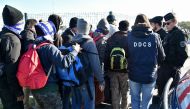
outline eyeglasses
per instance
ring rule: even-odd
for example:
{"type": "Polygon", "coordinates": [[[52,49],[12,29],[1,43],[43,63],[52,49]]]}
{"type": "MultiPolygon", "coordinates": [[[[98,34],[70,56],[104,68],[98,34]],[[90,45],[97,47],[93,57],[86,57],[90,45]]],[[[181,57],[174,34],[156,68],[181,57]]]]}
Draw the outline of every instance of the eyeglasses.
{"type": "Polygon", "coordinates": [[[168,25],[169,25],[173,22],[166,22],[163,24],[168,25]]]}

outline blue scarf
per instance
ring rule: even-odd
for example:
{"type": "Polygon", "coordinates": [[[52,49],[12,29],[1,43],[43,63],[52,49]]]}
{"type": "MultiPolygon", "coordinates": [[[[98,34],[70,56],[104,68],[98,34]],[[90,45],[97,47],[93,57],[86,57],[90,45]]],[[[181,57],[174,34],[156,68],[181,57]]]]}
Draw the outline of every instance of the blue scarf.
{"type": "Polygon", "coordinates": [[[95,32],[103,33],[102,29],[96,29],[95,32]]]}
{"type": "Polygon", "coordinates": [[[4,25],[4,27],[17,34],[18,34],[22,33],[20,32],[23,31],[24,27],[24,22],[21,22],[17,23],[17,24],[12,26],[4,25]]]}

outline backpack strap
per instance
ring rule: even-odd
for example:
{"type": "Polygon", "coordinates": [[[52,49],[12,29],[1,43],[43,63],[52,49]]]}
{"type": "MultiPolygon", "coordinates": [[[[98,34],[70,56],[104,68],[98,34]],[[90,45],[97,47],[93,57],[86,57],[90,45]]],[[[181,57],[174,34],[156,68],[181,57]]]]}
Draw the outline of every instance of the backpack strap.
{"type": "MultiPolygon", "coordinates": [[[[90,88],[90,87],[88,79],[85,83],[85,84],[87,91],[88,94],[90,99],[93,100],[93,95],[90,88]]],[[[81,46],[89,40],[90,39],[85,38],[81,38],[84,39],[79,43],[81,46]]],[[[98,55],[97,53],[90,52],[86,50],[82,49],[82,52],[89,53],[93,54],[98,55]]]]}
{"type": "MultiPolygon", "coordinates": [[[[32,46],[35,48],[33,49],[38,49],[43,46],[46,45],[51,44],[47,42],[44,42],[39,44],[38,43],[37,47],[32,46]]],[[[53,72],[55,72],[55,68],[53,66],[53,64],[52,64],[48,72],[47,71],[47,76],[48,78],[53,68],[53,72]]]]}
{"type": "Polygon", "coordinates": [[[104,37],[101,33],[99,36],[93,37],[93,39],[95,43],[99,40],[104,37]]]}
{"type": "Polygon", "coordinates": [[[44,42],[39,44],[38,43],[37,47],[34,48],[37,49],[38,49],[43,46],[46,45],[50,44],[51,43],[44,42]]]}

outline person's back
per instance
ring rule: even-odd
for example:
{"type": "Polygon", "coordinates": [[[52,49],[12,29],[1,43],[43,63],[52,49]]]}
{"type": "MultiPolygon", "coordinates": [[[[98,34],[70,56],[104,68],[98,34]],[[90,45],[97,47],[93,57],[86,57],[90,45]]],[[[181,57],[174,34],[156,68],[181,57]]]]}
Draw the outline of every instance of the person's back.
{"type": "Polygon", "coordinates": [[[92,37],[96,45],[98,52],[101,65],[103,64],[105,52],[106,42],[105,36],[109,33],[109,25],[107,21],[105,20],[107,19],[101,19],[98,24],[97,26],[97,30],[96,28],[95,32],[93,32],[91,37],[92,37]]]}
{"type": "Polygon", "coordinates": [[[158,34],[153,33],[150,27],[151,27],[150,22],[149,22],[147,17],[143,14],[139,14],[136,18],[134,25],[132,28],[132,30],[128,35],[127,40],[128,66],[129,74],[128,72],[129,78],[129,82],[131,97],[132,108],[137,109],[141,108],[145,109],[149,108],[153,96],[152,92],[155,86],[156,80],[156,74],[158,66],[158,62],[159,62],[163,61],[165,56],[161,42],[161,41],[158,36],[158,34]],[[141,98],[141,93],[142,95],[142,101],[141,98]]]}
{"type": "MultiPolygon", "coordinates": [[[[78,18],[77,17],[73,17],[72,19],[71,17],[69,24],[69,28],[68,28],[63,32],[61,36],[62,36],[63,41],[62,42],[63,45],[65,45],[65,43],[71,43],[73,37],[76,35],[77,29],[76,30],[77,22],[78,18]]],[[[61,90],[63,105],[64,108],[65,106],[65,109],[68,109],[70,105],[71,105],[70,100],[71,87],[64,86],[63,88],[62,84],[60,87],[62,91],[61,90]],[[66,93],[68,94],[65,94],[66,93]]]]}
{"type": "Polygon", "coordinates": [[[52,23],[54,24],[56,29],[56,33],[54,35],[54,44],[56,47],[60,47],[62,44],[62,38],[60,33],[59,35],[59,31],[62,24],[63,23],[61,17],[60,16],[55,14],[51,14],[48,18],[48,21],[54,22],[52,23]]]}
{"type": "Polygon", "coordinates": [[[141,75],[137,80],[139,81],[137,82],[141,82],[146,83],[145,81],[149,82],[153,81],[151,76],[155,77],[156,72],[155,72],[155,68],[157,68],[157,55],[158,51],[156,50],[158,41],[157,43],[156,41],[158,40],[158,36],[150,31],[146,31],[148,35],[145,35],[145,33],[138,34],[136,30],[135,29],[137,28],[133,28],[132,32],[130,34],[129,32],[128,41],[128,48],[129,54],[128,52],[129,57],[128,62],[129,62],[130,78],[130,79],[135,80],[137,79],[135,79],[133,79],[138,77],[138,75],[141,75]],[[153,72],[155,73],[152,75],[151,74],[153,72]],[[145,77],[141,78],[143,76],[145,77]],[[141,74],[146,74],[144,75],[141,74]]]}
{"type": "Polygon", "coordinates": [[[21,33],[21,54],[22,54],[27,51],[29,45],[33,43],[34,43],[36,36],[35,28],[34,27],[37,23],[38,22],[34,19],[28,19],[26,22],[24,29],[21,33]]]}
{"type": "Polygon", "coordinates": [[[0,96],[3,106],[4,109],[13,109],[11,108],[18,109],[24,109],[23,102],[23,98],[24,98],[23,94],[22,89],[19,85],[16,76],[17,67],[20,54],[21,46],[20,40],[19,37],[20,32],[23,30],[24,24],[23,20],[23,16],[21,12],[15,8],[8,5],[5,5],[2,15],[3,15],[3,20],[5,25],[0,33],[0,60],[1,58],[0,63],[4,63],[4,67],[2,69],[2,75],[0,75],[0,96]]]}
{"type": "Polygon", "coordinates": [[[78,18],[77,17],[73,17],[72,19],[71,17],[69,24],[69,28],[68,28],[63,32],[62,37],[70,35],[73,36],[75,36],[77,32],[77,27],[76,29],[77,23],[78,18]]]}
{"type": "Polygon", "coordinates": [[[62,107],[61,99],[58,88],[58,84],[57,83],[58,79],[56,75],[56,71],[54,70],[54,66],[58,66],[62,68],[67,68],[71,65],[74,60],[75,56],[76,56],[79,49],[80,48],[75,49],[75,47],[74,46],[74,51],[66,55],[62,55],[62,54],[58,48],[54,45],[53,44],[53,37],[56,32],[56,30],[54,24],[50,21],[46,22],[44,22],[38,23],[35,27],[37,35],[36,44],[45,43],[43,42],[48,42],[49,44],[43,46],[38,49],[37,50],[41,63],[45,72],[48,73],[50,72],[47,83],[46,83],[45,87],[44,87],[40,89],[32,90],[32,93],[37,102],[42,109],[61,109],[62,107]]]}
{"type": "MultiPolygon", "coordinates": [[[[96,47],[98,51],[99,58],[102,70],[103,73],[104,71],[104,62],[103,64],[105,52],[106,42],[107,41],[105,37],[109,32],[109,24],[106,19],[102,18],[104,19],[102,19],[98,22],[97,27],[95,31],[90,33],[90,35],[93,39],[94,43],[95,41],[96,47]]],[[[101,92],[98,86],[99,86],[97,79],[94,80],[95,86],[95,100],[96,106],[97,106],[103,102],[104,100],[104,92],[101,92]]]]}
{"type": "Polygon", "coordinates": [[[125,109],[129,106],[126,105],[128,104],[127,99],[128,83],[128,79],[127,68],[126,59],[128,54],[126,51],[126,40],[128,33],[129,22],[125,20],[119,22],[119,29],[120,31],[115,32],[107,41],[107,43],[105,53],[104,66],[106,73],[110,79],[110,85],[112,101],[112,105],[113,109],[120,109],[120,101],[121,103],[121,109],[125,109]],[[123,65],[124,65],[124,68],[115,70],[112,68],[117,68],[112,66],[123,65]],[[123,53],[123,59],[126,62],[122,61],[125,63],[120,63],[122,60],[120,60],[122,56],[121,56],[123,53]],[[119,63],[116,64],[116,62],[112,62],[118,60],[119,63]],[[114,51],[115,49],[115,54],[111,55],[114,51]],[[116,53],[121,53],[120,55],[116,53]],[[123,50],[122,54],[121,51],[123,50]],[[116,58],[113,57],[117,56],[116,57],[116,58]],[[121,98],[120,96],[121,94],[121,98]]]}
{"type": "Polygon", "coordinates": [[[118,29],[116,25],[116,19],[112,12],[109,12],[109,15],[107,16],[107,20],[109,23],[110,28],[109,26],[109,32],[106,36],[106,38],[108,38],[112,36],[117,30],[118,32],[118,29]]]}
{"type": "Polygon", "coordinates": [[[100,65],[100,63],[95,43],[94,43],[92,38],[88,35],[89,33],[90,26],[89,25],[84,19],[79,19],[77,23],[77,27],[79,34],[73,38],[73,42],[76,42],[80,44],[82,41],[86,40],[86,42],[81,45],[81,47],[84,51],[85,52],[81,55],[85,55],[83,56],[87,58],[84,59],[89,62],[89,70],[85,73],[90,73],[90,75],[88,78],[88,79],[87,83],[79,87],[74,89],[72,93],[73,96],[72,101],[72,108],[75,109],[80,109],[83,103],[84,103],[84,109],[95,109],[95,97],[94,80],[93,81],[94,77],[95,76],[99,82],[101,87],[100,88],[102,91],[104,88],[104,80],[102,72],[100,65]]]}

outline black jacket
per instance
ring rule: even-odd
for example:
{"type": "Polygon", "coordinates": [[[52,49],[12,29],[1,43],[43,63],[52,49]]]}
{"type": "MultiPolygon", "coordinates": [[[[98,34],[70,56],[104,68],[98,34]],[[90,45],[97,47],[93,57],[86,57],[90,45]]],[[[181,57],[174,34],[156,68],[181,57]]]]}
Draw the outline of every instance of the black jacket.
{"type": "Polygon", "coordinates": [[[164,40],[163,45],[165,51],[166,57],[165,61],[164,62],[165,65],[168,65],[172,67],[181,68],[183,65],[188,56],[187,53],[187,45],[186,47],[187,38],[185,34],[177,27],[175,27],[170,31],[169,30],[168,34],[164,40]]]}
{"type": "Polygon", "coordinates": [[[162,41],[163,41],[167,34],[165,30],[162,28],[160,30],[155,33],[158,33],[159,34],[162,41]]]}
{"type": "Polygon", "coordinates": [[[0,55],[2,60],[1,60],[5,65],[3,70],[3,74],[0,78],[0,91],[4,84],[8,84],[8,85],[10,89],[17,97],[23,95],[22,89],[19,85],[18,81],[16,77],[17,70],[19,57],[20,56],[21,46],[20,40],[18,35],[5,28],[4,27],[0,33],[1,42],[0,45],[0,55]]]}
{"type": "Polygon", "coordinates": [[[96,38],[99,37],[95,42],[95,39],[94,41],[96,45],[96,47],[98,51],[100,62],[102,64],[104,60],[105,53],[106,43],[107,40],[104,38],[106,36],[103,34],[98,32],[94,32],[92,36],[90,36],[94,39],[96,38]]]}
{"type": "Polygon", "coordinates": [[[109,70],[110,68],[110,56],[111,50],[115,47],[119,47],[124,48],[124,49],[127,54],[126,49],[126,40],[128,32],[121,31],[117,31],[119,32],[115,32],[110,38],[108,38],[106,47],[105,52],[104,67],[105,70],[109,70]]]}
{"type": "Polygon", "coordinates": [[[28,46],[33,43],[34,43],[36,37],[36,33],[30,29],[25,29],[25,30],[21,32],[21,39],[22,37],[21,42],[21,54],[22,54],[28,50],[28,46]]]}
{"type": "Polygon", "coordinates": [[[74,36],[77,35],[73,32],[72,32],[71,28],[67,28],[63,33],[62,36],[69,35],[74,36]]]}

